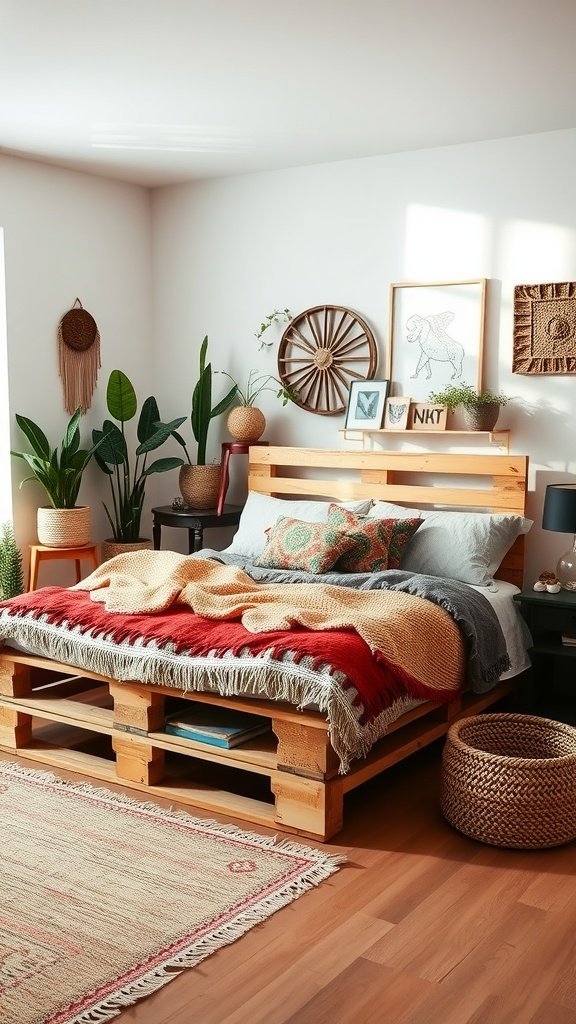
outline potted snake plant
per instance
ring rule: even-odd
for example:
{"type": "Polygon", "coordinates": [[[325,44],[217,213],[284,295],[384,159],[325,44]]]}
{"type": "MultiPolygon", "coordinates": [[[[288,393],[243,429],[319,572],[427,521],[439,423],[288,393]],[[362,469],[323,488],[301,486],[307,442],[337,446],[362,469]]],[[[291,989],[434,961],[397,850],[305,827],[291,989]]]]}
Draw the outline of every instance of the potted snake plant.
{"type": "Polygon", "coordinates": [[[199,362],[199,375],[193,389],[190,421],[193,435],[197,443],[196,461],[192,462],[185,439],[176,428],[187,418],[182,417],[168,425],[172,428],[172,435],[183,448],[186,456],[186,464],[182,465],[179,476],[179,484],[182,497],[189,507],[201,509],[214,508],[218,499],[221,469],[220,464],[210,464],[206,462],[208,433],[212,419],[226,411],[233,402],[237,389],[235,384],[221,401],[212,407],[212,395],[213,373],[211,363],[206,362],[208,342],[209,337],[205,336],[200,347],[199,362]]]}

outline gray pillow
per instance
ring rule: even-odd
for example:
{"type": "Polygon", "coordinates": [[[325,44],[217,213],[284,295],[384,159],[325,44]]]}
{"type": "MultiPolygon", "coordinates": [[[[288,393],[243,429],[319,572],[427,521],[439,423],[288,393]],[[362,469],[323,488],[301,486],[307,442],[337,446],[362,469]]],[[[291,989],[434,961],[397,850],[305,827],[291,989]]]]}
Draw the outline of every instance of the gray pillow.
{"type": "Polygon", "coordinates": [[[423,518],[423,523],[406,547],[401,563],[401,569],[432,575],[446,577],[479,586],[490,586],[496,571],[506,553],[520,534],[528,533],[533,523],[521,515],[409,509],[389,502],[376,502],[368,514],[368,518],[423,518]]]}

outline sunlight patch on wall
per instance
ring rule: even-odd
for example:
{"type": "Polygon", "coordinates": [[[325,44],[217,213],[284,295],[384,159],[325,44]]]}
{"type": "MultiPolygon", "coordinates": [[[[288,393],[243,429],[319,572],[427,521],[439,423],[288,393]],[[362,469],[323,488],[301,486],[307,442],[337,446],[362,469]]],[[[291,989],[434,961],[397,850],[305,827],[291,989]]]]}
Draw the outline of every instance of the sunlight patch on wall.
{"type": "Polygon", "coordinates": [[[8,388],[7,331],[6,320],[5,274],[4,257],[4,233],[0,227],[0,524],[12,518],[11,464],[10,457],[10,430],[8,388]]]}
{"type": "Polygon", "coordinates": [[[565,267],[573,265],[575,253],[574,230],[555,224],[518,220],[514,220],[502,226],[499,250],[499,261],[502,267],[514,267],[515,284],[536,284],[567,280],[565,267]]]}
{"type": "Polygon", "coordinates": [[[404,271],[406,280],[419,281],[446,281],[482,277],[488,262],[491,229],[489,221],[484,215],[417,204],[410,204],[407,209],[406,222],[404,271]]]}

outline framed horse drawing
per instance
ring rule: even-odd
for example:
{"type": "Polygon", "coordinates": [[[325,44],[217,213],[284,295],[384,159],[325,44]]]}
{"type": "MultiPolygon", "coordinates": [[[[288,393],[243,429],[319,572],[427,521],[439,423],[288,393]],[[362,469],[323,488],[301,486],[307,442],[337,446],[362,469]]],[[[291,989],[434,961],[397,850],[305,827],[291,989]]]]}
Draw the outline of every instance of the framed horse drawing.
{"type": "Polygon", "coordinates": [[[392,283],[390,297],[389,338],[386,376],[391,382],[392,394],[409,394],[414,402],[427,402],[430,393],[451,384],[468,383],[480,390],[482,382],[486,292],[487,279],[476,279],[457,282],[411,283],[392,283]]]}

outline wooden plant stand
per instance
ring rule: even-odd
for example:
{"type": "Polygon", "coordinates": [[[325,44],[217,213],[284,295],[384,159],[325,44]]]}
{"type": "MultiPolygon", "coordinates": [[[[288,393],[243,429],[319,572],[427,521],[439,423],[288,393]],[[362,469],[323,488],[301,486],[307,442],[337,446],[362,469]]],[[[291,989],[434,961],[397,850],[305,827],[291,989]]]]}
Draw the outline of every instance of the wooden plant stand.
{"type": "Polygon", "coordinates": [[[448,706],[423,705],[400,718],[385,738],[345,776],[338,775],[338,759],[329,742],[326,719],[317,712],[299,712],[287,704],[198,693],[186,694],[172,688],[134,683],[120,683],[108,677],[5,648],[0,651],[0,749],[37,762],[66,769],[109,783],[117,783],[157,796],[246,821],[324,841],[342,829],[344,796],[347,792],[446,733],[452,720],[484,710],[511,690],[512,683],[505,683],[481,697],[467,695],[448,706]],[[229,750],[164,733],[165,702],[170,696],[259,714],[271,719],[272,732],[229,750]],[[269,778],[269,801],[221,789],[210,784],[211,764],[269,778]],[[104,736],[113,749],[105,756],[85,749],[104,736]],[[185,755],[184,766],[175,774],[171,764],[174,754],[185,755]]]}

